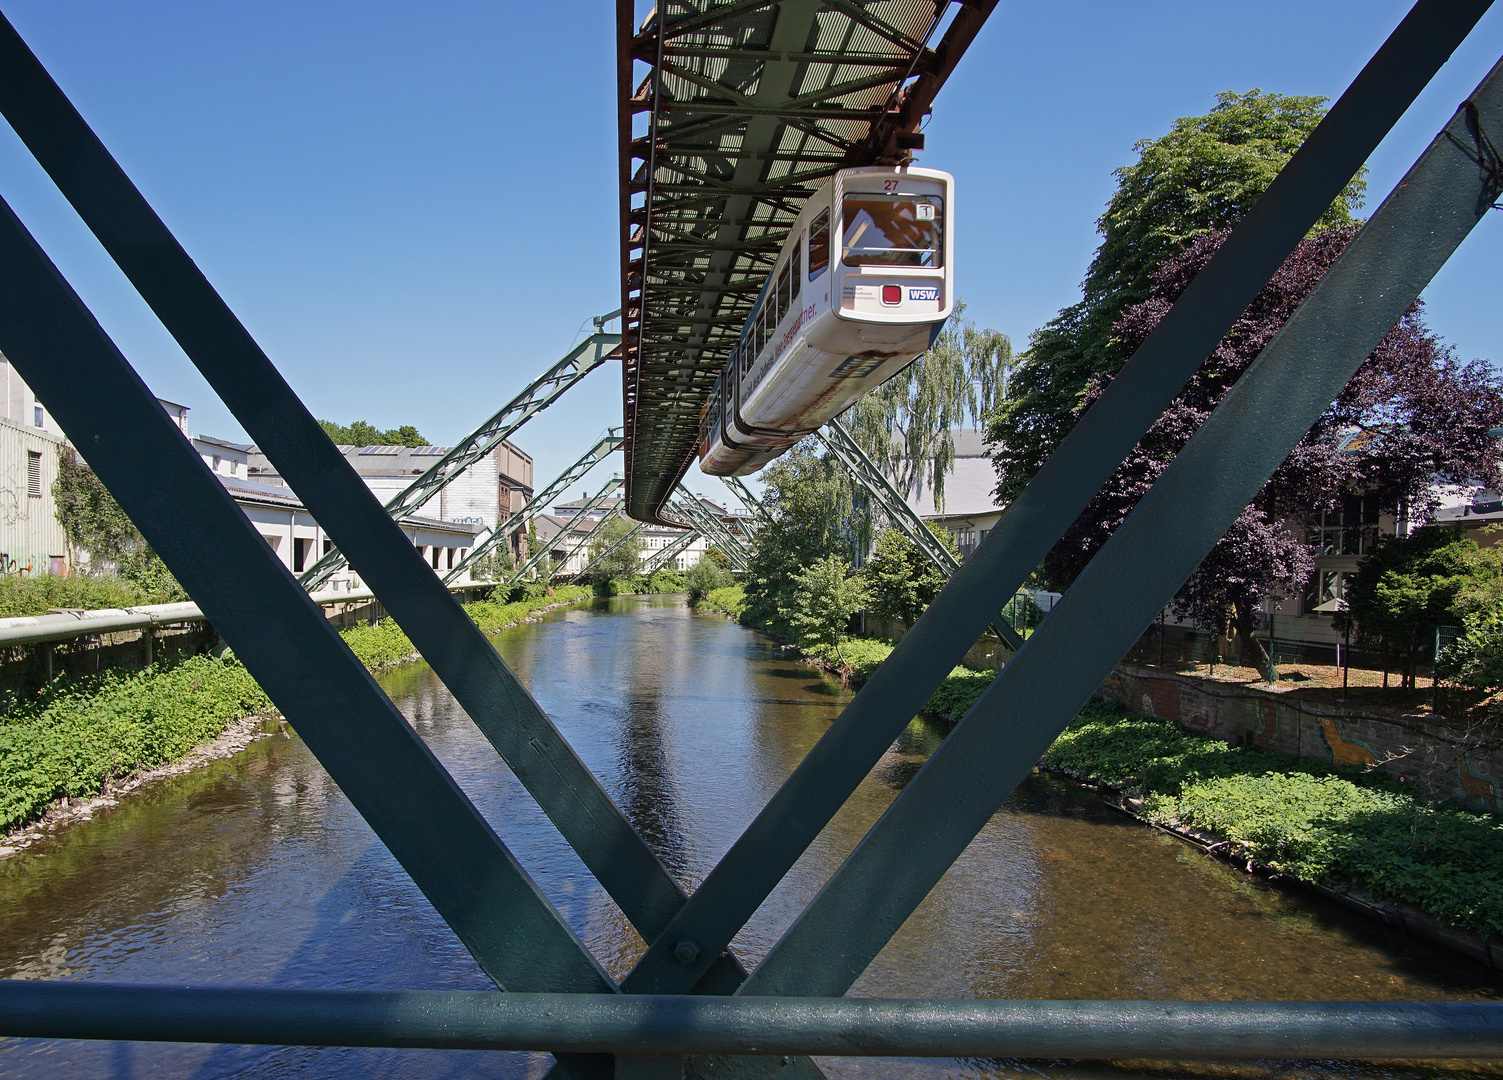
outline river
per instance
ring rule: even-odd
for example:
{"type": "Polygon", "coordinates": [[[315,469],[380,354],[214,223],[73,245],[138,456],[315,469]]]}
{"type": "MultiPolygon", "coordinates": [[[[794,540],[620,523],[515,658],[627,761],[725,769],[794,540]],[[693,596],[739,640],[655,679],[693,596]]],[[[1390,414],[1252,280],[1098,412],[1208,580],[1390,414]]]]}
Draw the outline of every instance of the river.
{"type": "MultiPolygon", "coordinates": [[[[190,775],[163,780],[114,808],[0,864],[0,977],[388,989],[485,989],[489,982],[296,737],[282,733],[190,775]]],[[[1121,816],[1075,785],[1036,773],[1012,797],[853,988],[856,996],[1171,999],[1496,999],[1503,989],[1499,973],[1417,942],[1302,891],[1251,878],[1121,816]]],[[[835,717],[849,695],[756,634],[717,616],[691,614],[680,599],[627,597],[558,611],[495,637],[496,645],[672,872],[692,889],[835,717]]],[[[615,975],[624,974],[644,946],[425,664],[410,664],[382,675],[385,688],[571,924],[615,975]]],[[[491,1053],[0,1040],[0,1076],[33,1078],[459,1078],[541,1076],[547,1057],[491,1053]]],[[[734,949],[754,965],[942,739],[942,727],[917,718],[735,941],[734,949]]],[[[843,1061],[822,1062],[830,1076],[1435,1076],[1452,1070],[1369,1064],[1078,1065],[980,1061],[843,1061]]]]}

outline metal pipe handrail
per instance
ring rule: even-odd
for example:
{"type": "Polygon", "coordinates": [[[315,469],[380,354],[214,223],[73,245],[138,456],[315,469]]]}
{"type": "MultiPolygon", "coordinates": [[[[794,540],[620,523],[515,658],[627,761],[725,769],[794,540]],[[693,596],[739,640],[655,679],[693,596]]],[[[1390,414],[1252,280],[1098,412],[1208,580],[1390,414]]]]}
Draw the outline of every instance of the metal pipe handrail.
{"type": "Polygon", "coordinates": [[[0,1035],[15,1037],[325,1046],[415,1047],[617,1054],[646,1057],[716,1054],[1194,1060],[1249,1058],[1375,1059],[1478,1058],[1503,1056],[1503,1002],[1249,1002],[933,1000],[511,993],[484,991],[364,991],[162,986],[0,980],[0,1035]]]}
{"type": "MultiPolygon", "coordinates": [[[[181,602],[171,604],[147,605],[118,609],[102,609],[35,616],[0,618],[0,648],[57,641],[98,634],[150,629],[155,627],[207,620],[197,603],[181,602]]],[[[370,589],[361,589],[312,595],[311,599],[320,607],[376,600],[376,596],[370,589]]],[[[488,581],[448,585],[451,592],[493,587],[488,581]]]]}

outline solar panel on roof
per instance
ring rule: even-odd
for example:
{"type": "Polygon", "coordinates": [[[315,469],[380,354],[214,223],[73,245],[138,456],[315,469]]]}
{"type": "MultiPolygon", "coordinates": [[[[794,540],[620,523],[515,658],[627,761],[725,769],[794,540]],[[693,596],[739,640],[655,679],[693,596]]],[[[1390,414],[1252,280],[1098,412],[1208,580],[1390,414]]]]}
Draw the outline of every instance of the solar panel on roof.
{"type": "Polygon", "coordinates": [[[359,452],[359,456],[370,456],[374,455],[387,456],[394,456],[400,454],[404,447],[392,445],[377,445],[363,447],[359,452]]]}

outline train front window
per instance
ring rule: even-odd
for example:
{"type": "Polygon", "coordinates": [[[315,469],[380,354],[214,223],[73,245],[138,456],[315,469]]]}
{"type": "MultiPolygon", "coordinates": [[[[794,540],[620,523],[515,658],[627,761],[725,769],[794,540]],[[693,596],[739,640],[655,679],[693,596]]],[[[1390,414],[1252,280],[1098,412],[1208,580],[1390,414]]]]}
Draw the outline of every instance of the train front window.
{"type": "Polygon", "coordinates": [[[893,195],[865,192],[852,192],[844,196],[842,206],[844,228],[843,261],[848,266],[872,265],[934,267],[943,266],[943,199],[939,196],[893,195]]]}
{"type": "Polygon", "coordinates": [[[810,226],[809,243],[809,280],[814,280],[828,267],[830,246],[829,230],[830,226],[830,211],[826,209],[817,214],[810,226]]]}

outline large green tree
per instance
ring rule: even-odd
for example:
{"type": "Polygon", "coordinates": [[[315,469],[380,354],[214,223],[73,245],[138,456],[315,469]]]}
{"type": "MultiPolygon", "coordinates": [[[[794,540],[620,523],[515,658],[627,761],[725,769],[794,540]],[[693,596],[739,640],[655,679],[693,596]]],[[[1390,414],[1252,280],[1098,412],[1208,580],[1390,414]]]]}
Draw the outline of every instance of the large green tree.
{"type": "Polygon", "coordinates": [[[1428,526],[1403,537],[1381,539],[1374,553],[1363,559],[1349,583],[1346,596],[1350,618],[1354,621],[1360,643],[1400,663],[1406,687],[1414,685],[1416,661],[1433,644],[1437,627],[1462,622],[1456,607],[1458,596],[1475,581],[1477,544],[1464,536],[1458,527],[1428,526]]]}
{"type": "MultiPolygon", "coordinates": [[[[872,556],[862,568],[861,573],[869,595],[869,612],[881,618],[894,620],[911,627],[943,587],[947,579],[906,535],[896,528],[889,527],[878,535],[872,556]]],[[[958,557],[953,532],[929,525],[930,531],[940,543],[958,557]]]]}
{"type": "Polygon", "coordinates": [[[819,456],[807,439],[766,469],[761,476],[766,484],[761,502],[770,519],[755,535],[744,581],[748,607],[742,617],[748,622],[789,638],[796,636],[788,616],[797,609],[797,579],[806,567],[831,554],[845,559],[866,544],[866,524],[853,504],[851,479],[843,466],[829,458],[819,456]]]}
{"type": "Polygon", "coordinates": [[[639,572],[641,567],[642,542],[640,538],[616,546],[614,551],[610,549],[626,538],[636,526],[635,522],[623,516],[617,516],[603,527],[601,532],[591,544],[587,558],[596,564],[591,571],[591,580],[597,583],[604,583],[617,579],[631,578],[639,572]]]}
{"type": "Polygon", "coordinates": [[[978,424],[1001,404],[1014,358],[1009,337],[993,329],[977,329],[973,321],[962,317],[966,305],[957,299],[955,312],[933,345],[922,357],[853,405],[843,418],[855,439],[905,496],[913,497],[927,484],[937,507],[943,507],[945,475],[954,468],[954,429],[978,424]]]}
{"type": "MultiPolygon", "coordinates": [[[[1137,162],[1116,170],[1117,189],[1097,223],[1102,239],[1082,285],[1082,299],[1033,333],[988,431],[999,476],[998,495],[1004,502],[1016,497],[1072,427],[1093,380],[1114,373],[1127,358],[1115,337],[1117,323],[1128,307],[1149,299],[1154,268],[1197,235],[1236,225],[1324,115],[1325,98],[1267,93],[1256,89],[1244,94],[1224,92],[1208,115],[1178,119],[1166,135],[1136,144],[1137,162]]],[[[1352,222],[1366,186],[1359,174],[1325,212],[1313,232],[1352,222]]]]}

